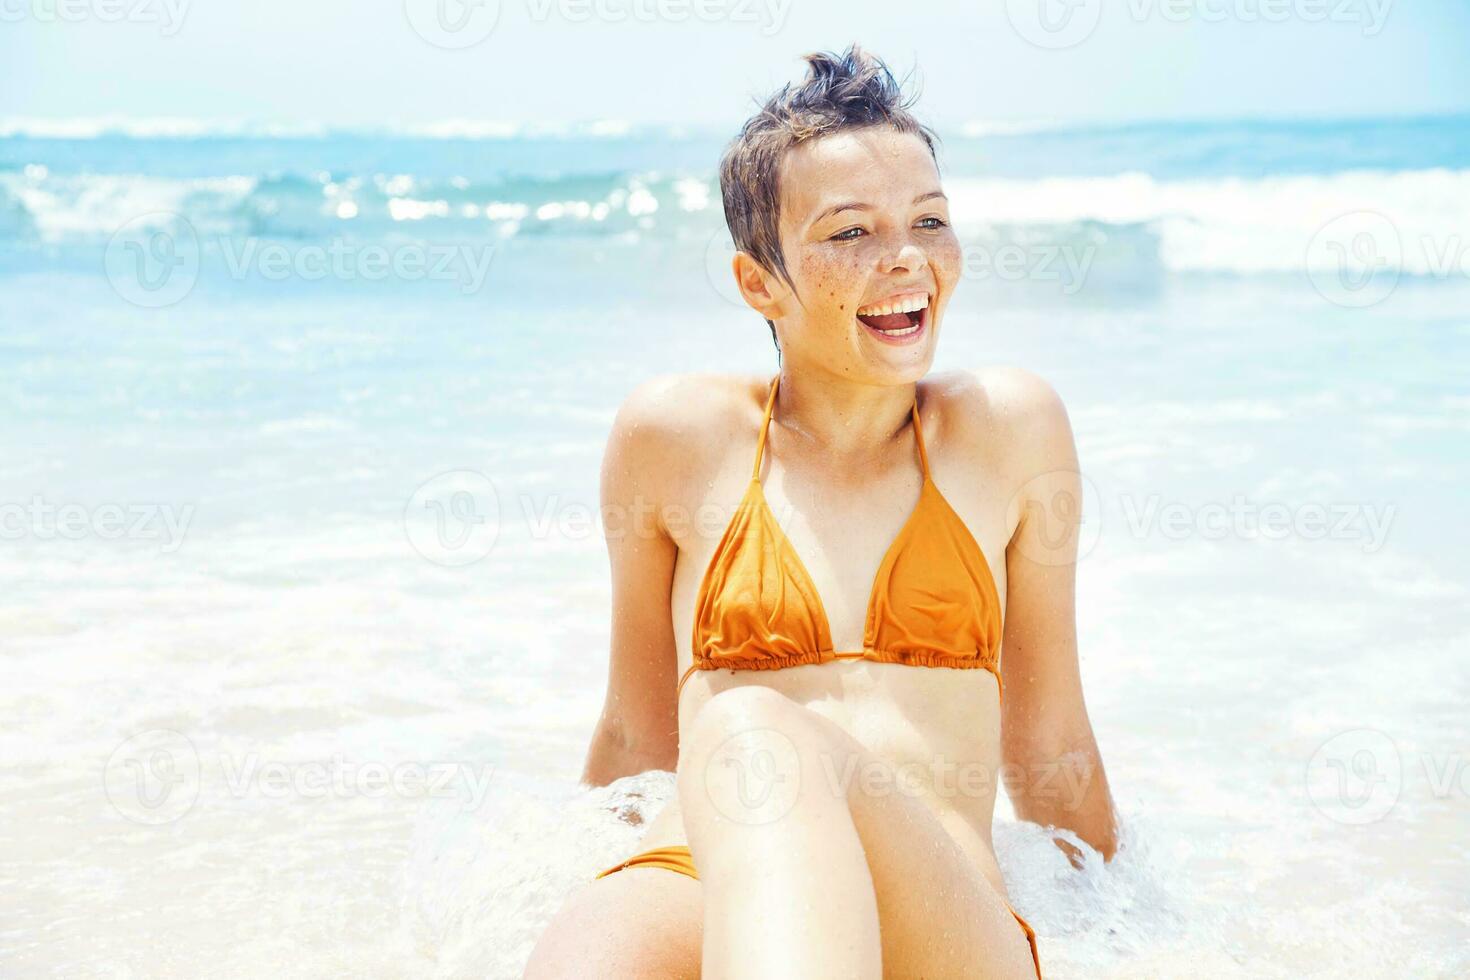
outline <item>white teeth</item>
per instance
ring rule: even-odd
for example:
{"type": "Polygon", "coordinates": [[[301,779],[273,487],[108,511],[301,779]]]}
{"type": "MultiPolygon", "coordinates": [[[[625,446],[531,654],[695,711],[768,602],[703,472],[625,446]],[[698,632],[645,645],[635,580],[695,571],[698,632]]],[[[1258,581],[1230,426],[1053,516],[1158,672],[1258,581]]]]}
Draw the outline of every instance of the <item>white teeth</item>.
{"type": "Polygon", "coordinates": [[[896,337],[909,335],[914,333],[921,329],[921,324],[915,324],[907,328],[888,330],[878,330],[886,335],[896,337]]]}
{"type": "Polygon", "coordinates": [[[928,304],[928,296],[924,293],[914,293],[893,298],[889,300],[857,309],[857,315],[863,316],[886,315],[903,312],[915,312],[926,308],[928,304]]]}

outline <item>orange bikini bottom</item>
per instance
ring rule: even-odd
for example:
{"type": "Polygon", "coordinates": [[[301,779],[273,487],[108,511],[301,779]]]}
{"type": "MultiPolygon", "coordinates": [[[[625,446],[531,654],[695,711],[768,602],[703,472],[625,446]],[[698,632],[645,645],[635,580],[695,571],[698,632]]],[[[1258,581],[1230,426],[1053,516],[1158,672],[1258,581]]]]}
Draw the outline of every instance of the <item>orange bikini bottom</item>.
{"type": "MultiPolygon", "coordinates": [[[[647,850],[633,856],[599,873],[596,878],[600,878],[617,871],[631,867],[660,868],[681,873],[698,880],[690,849],[685,845],[675,845],[647,850]]],[[[1041,973],[1035,932],[1026,920],[1022,917],[1006,902],[1008,908],[1025,933],[1039,980],[1041,973]]]]}

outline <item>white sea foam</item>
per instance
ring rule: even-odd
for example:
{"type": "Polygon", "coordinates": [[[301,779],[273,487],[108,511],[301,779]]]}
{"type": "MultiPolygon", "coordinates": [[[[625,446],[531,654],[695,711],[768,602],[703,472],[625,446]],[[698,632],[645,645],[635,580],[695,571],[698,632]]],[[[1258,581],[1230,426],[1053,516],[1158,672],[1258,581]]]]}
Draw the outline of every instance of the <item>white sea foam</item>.
{"type": "MultiPolygon", "coordinates": [[[[1066,249],[1088,256],[1081,267],[1242,274],[1335,270],[1367,249],[1366,259],[1407,275],[1470,279],[1470,170],[1436,170],[1164,181],[1140,173],[1088,178],[1058,177],[1025,180],[960,177],[947,182],[952,214],[963,246],[994,251],[1007,244],[1041,253],[1066,249]]],[[[181,214],[200,232],[311,237],[373,234],[393,225],[412,226],[417,233],[495,238],[524,233],[621,236],[636,228],[644,236],[708,235],[714,229],[711,208],[719,194],[706,178],[607,177],[591,197],[566,197],[542,182],[477,185],[461,180],[432,182],[401,174],[337,181],[243,176],[183,179],[124,175],[55,175],[40,169],[0,174],[0,237],[59,242],[96,240],[141,215],[164,212],[181,214]]],[[[1060,275],[1064,263],[1049,266],[1060,275]]]]}
{"type": "Polygon", "coordinates": [[[1397,265],[1408,274],[1470,273],[1470,170],[1433,169],[1401,172],[1359,171],[1328,175],[1227,178],[1166,181],[1141,173],[1089,178],[1054,177],[1031,180],[957,178],[946,182],[953,215],[962,232],[997,225],[1028,227],[1063,226],[1089,221],[1116,228],[1143,226],[1158,238],[1161,262],[1169,270],[1244,273],[1296,271],[1337,258],[1328,250],[1312,251],[1313,240],[1344,216],[1378,214],[1390,221],[1392,237],[1378,243],[1386,261],[1394,262],[1393,246],[1402,250],[1397,265]]]}

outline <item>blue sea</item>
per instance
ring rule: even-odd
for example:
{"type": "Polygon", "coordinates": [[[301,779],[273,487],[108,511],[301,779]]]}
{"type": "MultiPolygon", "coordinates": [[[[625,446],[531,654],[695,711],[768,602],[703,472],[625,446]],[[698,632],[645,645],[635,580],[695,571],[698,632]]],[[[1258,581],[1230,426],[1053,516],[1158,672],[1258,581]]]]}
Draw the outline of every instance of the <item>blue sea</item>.
{"type": "MultiPolygon", "coordinates": [[[[729,132],[605,122],[527,126],[456,120],[378,131],[168,119],[0,120],[0,941],[1,972],[17,976],[515,976],[567,890],[627,853],[638,833],[607,810],[653,814],[672,787],[659,772],[586,793],[575,786],[606,682],[610,584],[597,510],[599,462],[615,408],[638,382],[669,371],[775,372],[769,330],[733,293],[715,166],[729,132]]],[[[1081,125],[979,122],[941,131],[940,164],[967,264],[940,339],[936,371],[1016,363],[1047,377],[1067,402],[1084,472],[1086,528],[1078,571],[1078,629],[1086,699],[1127,836],[1118,860],[1073,871],[1045,833],[999,806],[995,840],[1014,904],[1035,928],[1048,977],[1459,977],[1470,973],[1470,666],[1470,534],[1462,512],[1470,476],[1470,117],[1081,125]]]]}

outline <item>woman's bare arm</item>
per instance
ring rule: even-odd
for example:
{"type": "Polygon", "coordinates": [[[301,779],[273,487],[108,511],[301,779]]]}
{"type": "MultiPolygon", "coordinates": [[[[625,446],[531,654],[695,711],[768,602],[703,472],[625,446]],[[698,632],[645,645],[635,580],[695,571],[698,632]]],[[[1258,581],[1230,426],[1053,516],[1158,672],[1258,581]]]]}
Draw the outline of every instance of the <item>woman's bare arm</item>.
{"type": "Polygon", "coordinates": [[[604,706],[589,746],[582,783],[597,786],[650,769],[674,770],[677,761],[676,652],[671,613],[671,593],[677,548],[663,520],[668,489],[677,483],[671,471],[672,447],[668,379],[657,378],[642,384],[629,395],[615,417],[601,469],[601,507],[611,571],[612,608],[608,684],[604,706]]]}
{"type": "MultiPolygon", "coordinates": [[[[1062,401],[1044,380],[1023,371],[1011,375],[1006,401],[1014,403],[1011,450],[1017,462],[1018,489],[1011,503],[1016,513],[1015,529],[1006,552],[1007,596],[1002,655],[1002,747],[1007,773],[1007,789],[1018,818],[1072,831],[1110,860],[1117,847],[1116,815],[1101,757],[1085,706],[1078,661],[1075,609],[1075,579],[1082,502],[1080,474],[1072,431],[1062,401]]],[[[1056,843],[1077,863],[1077,850],[1059,838],[1056,843]]]]}

